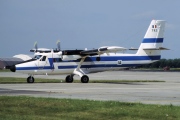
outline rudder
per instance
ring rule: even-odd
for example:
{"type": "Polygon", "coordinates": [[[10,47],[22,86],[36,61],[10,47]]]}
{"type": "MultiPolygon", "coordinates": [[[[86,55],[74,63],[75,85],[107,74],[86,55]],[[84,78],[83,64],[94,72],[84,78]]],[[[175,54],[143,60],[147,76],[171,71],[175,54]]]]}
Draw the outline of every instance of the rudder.
{"type": "Polygon", "coordinates": [[[138,55],[149,56],[159,56],[159,60],[160,58],[161,51],[162,49],[162,45],[164,38],[165,21],[163,20],[152,20],[145,35],[143,40],[136,54],[138,55]]]}

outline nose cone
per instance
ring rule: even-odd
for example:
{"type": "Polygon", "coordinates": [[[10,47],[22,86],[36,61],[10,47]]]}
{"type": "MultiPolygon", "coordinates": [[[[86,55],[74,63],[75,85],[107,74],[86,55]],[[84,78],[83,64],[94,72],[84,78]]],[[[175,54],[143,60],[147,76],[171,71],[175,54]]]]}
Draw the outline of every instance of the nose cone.
{"type": "Polygon", "coordinates": [[[16,66],[14,65],[10,67],[10,70],[13,72],[17,71],[16,70],[16,66]]]}

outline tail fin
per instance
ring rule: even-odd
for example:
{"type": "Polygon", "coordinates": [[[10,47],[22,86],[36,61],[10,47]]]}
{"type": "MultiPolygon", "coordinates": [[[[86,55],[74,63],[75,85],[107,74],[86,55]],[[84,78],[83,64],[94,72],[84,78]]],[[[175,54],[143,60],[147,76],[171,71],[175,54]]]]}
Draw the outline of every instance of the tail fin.
{"type": "Polygon", "coordinates": [[[163,20],[152,20],[147,31],[141,44],[136,54],[138,55],[149,56],[159,56],[160,59],[161,50],[162,50],[166,49],[162,47],[162,45],[164,37],[165,21],[163,20]]]}

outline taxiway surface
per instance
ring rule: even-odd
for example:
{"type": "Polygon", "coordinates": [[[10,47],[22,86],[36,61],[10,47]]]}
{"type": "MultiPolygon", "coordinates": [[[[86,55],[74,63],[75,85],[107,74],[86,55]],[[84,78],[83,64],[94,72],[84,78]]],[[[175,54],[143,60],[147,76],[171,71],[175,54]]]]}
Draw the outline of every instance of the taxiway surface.
{"type": "MultiPolygon", "coordinates": [[[[167,104],[180,105],[180,76],[179,72],[158,72],[126,71],[110,71],[106,72],[92,74],[89,74],[90,79],[96,80],[95,79],[102,80],[100,79],[113,80],[162,80],[166,82],[147,82],[149,83],[144,82],[136,83],[138,82],[126,83],[90,83],[86,84],[80,83],[49,83],[17,84],[0,84],[0,95],[25,95],[39,97],[67,98],[83,99],[98,100],[112,100],[126,102],[137,102],[151,104],[167,104]]],[[[14,73],[4,72],[6,73],[0,73],[0,77],[21,77],[26,79],[27,75],[14,73]]],[[[35,76],[35,78],[62,79],[66,78],[63,76],[56,75],[54,76],[35,76]]],[[[75,79],[79,79],[77,76],[75,79]]]]}

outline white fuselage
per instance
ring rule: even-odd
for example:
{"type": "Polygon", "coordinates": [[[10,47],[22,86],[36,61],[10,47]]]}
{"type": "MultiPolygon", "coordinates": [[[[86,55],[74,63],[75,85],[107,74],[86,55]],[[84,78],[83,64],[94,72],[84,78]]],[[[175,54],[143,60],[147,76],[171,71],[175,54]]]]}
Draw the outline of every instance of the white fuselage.
{"type": "MultiPolygon", "coordinates": [[[[159,60],[160,56],[152,56],[152,57],[150,60],[149,56],[141,56],[134,54],[116,54],[112,53],[107,55],[106,53],[99,56],[90,56],[85,59],[80,68],[80,70],[81,70],[86,74],[94,72],[99,72],[111,70],[123,69],[123,68],[139,66],[139,65],[151,63],[156,61],[159,60]]],[[[72,74],[74,70],[78,67],[79,64],[81,59],[73,60],[62,60],[60,56],[59,56],[55,53],[41,53],[41,57],[39,59],[29,62],[27,62],[16,65],[16,72],[26,73],[28,74],[35,75],[40,74],[38,75],[45,74],[49,74],[47,75],[56,74],[72,74]],[[46,58],[43,59],[44,55],[46,58]]]]}

